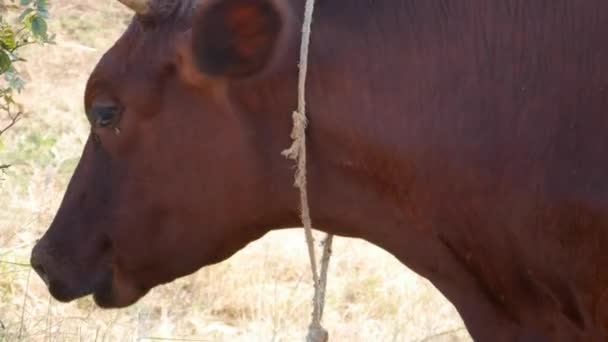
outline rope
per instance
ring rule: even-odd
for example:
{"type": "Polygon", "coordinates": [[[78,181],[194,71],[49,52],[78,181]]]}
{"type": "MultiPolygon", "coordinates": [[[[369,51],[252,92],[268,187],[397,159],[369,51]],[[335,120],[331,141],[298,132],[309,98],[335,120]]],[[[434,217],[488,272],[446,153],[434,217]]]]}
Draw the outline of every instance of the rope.
{"type": "Polygon", "coordinates": [[[290,148],[282,152],[284,156],[297,162],[297,168],[295,172],[295,185],[300,191],[301,220],[303,224],[310,261],[314,287],[313,307],[312,318],[306,340],[308,342],[327,342],[329,333],[322,327],[321,323],[325,301],[325,293],[327,281],[327,274],[333,238],[333,234],[327,234],[323,242],[323,254],[321,260],[321,271],[319,276],[317,268],[312,228],[306,183],[306,132],[307,122],[306,113],[305,90],[308,62],[308,56],[314,0],[306,0],[301,42],[298,87],[298,109],[292,113],[293,125],[291,136],[293,142],[290,148]]]}

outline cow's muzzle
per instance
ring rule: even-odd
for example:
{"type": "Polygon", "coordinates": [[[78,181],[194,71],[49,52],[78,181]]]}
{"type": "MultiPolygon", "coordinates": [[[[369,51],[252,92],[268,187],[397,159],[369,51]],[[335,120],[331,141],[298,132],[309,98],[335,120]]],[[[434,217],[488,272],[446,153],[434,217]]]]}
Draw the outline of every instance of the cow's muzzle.
{"type": "Polygon", "coordinates": [[[84,272],[74,272],[71,266],[76,262],[72,260],[65,260],[56,256],[44,241],[40,241],[34,247],[31,254],[30,263],[32,267],[46,285],[51,295],[60,302],[69,302],[75,299],[85,296],[94,292],[99,281],[96,280],[104,279],[101,275],[84,274],[84,272]],[[83,279],[86,277],[90,279],[83,279]]]}

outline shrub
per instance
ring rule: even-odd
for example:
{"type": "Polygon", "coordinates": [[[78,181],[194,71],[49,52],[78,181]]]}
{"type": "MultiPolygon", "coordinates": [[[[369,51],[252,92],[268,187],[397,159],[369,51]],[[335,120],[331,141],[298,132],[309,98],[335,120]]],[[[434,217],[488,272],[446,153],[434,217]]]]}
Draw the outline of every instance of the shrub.
{"type": "MultiPolygon", "coordinates": [[[[19,55],[20,50],[27,45],[53,43],[53,38],[47,31],[48,7],[48,0],[0,0],[0,76],[4,76],[0,83],[0,150],[3,146],[2,135],[4,133],[18,122],[23,112],[22,106],[14,100],[14,94],[24,89],[25,83],[19,72],[18,63],[28,62],[19,55]]],[[[8,164],[4,164],[0,160],[0,172],[11,166],[8,164]]]]}

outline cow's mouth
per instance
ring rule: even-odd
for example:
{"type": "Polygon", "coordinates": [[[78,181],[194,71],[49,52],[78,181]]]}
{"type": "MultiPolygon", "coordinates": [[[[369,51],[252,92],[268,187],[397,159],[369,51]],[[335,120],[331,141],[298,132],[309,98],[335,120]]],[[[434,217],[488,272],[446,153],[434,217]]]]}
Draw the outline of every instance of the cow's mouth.
{"type": "Polygon", "coordinates": [[[90,281],[82,283],[78,286],[71,286],[64,282],[57,279],[49,278],[45,273],[39,273],[46,285],[52,297],[61,302],[67,303],[86,296],[92,295],[95,302],[99,307],[106,308],[122,308],[134,304],[150,290],[124,279],[117,271],[107,271],[96,276],[90,281]]]}
{"type": "Polygon", "coordinates": [[[144,287],[124,277],[121,272],[114,270],[104,280],[92,293],[95,303],[102,308],[122,308],[132,305],[145,295],[149,290],[149,288],[144,287]]]}
{"type": "Polygon", "coordinates": [[[64,284],[54,280],[44,280],[52,297],[61,302],[66,303],[70,302],[93,293],[92,289],[83,288],[75,289],[71,288],[64,284]]]}
{"type": "Polygon", "coordinates": [[[101,291],[107,286],[108,280],[112,278],[109,272],[96,277],[89,281],[84,282],[72,281],[67,281],[64,279],[49,277],[48,274],[39,271],[35,265],[34,268],[45,283],[52,297],[61,302],[66,303],[70,302],[88,295],[94,294],[101,291]]]}

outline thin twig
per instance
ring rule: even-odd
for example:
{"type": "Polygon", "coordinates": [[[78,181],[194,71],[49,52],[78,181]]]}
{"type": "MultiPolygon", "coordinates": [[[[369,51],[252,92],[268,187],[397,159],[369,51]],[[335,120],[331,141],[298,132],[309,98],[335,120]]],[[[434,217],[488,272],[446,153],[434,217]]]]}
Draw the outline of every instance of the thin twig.
{"type": "MultiPolygon", "coordinates": [[[[10,102],[5,109],[8,113],[8,118],[9,116],[10,122],[5,127],[0,129],[0,136],[17,123],[20,119],[22,115],[22,112],[20,111],[13,115],[10,114],[10,102]]],[[[11,164],[0,164],[0,173],[4,174],[7,169],[11,167],[11,164]]],[[[0,180],[4,180],[1,177],[0,180]]]]}
{"type": "Polygon", "coordinates": [[[23,113],[22,112],[18,112],[14,115],[11,115],[9,114],[10,121],[8,125],[1,129],[0,130],[0,135],[1,135],[16,124],[20,119],[23,113]]]}
{"type": "Polygon", "coordinates": [[[26,267],[30,268],[32,266],[29,264],[25,263],[13,262],[0,260],[0,264],[7,264],[17,266],[26,267]]]}

